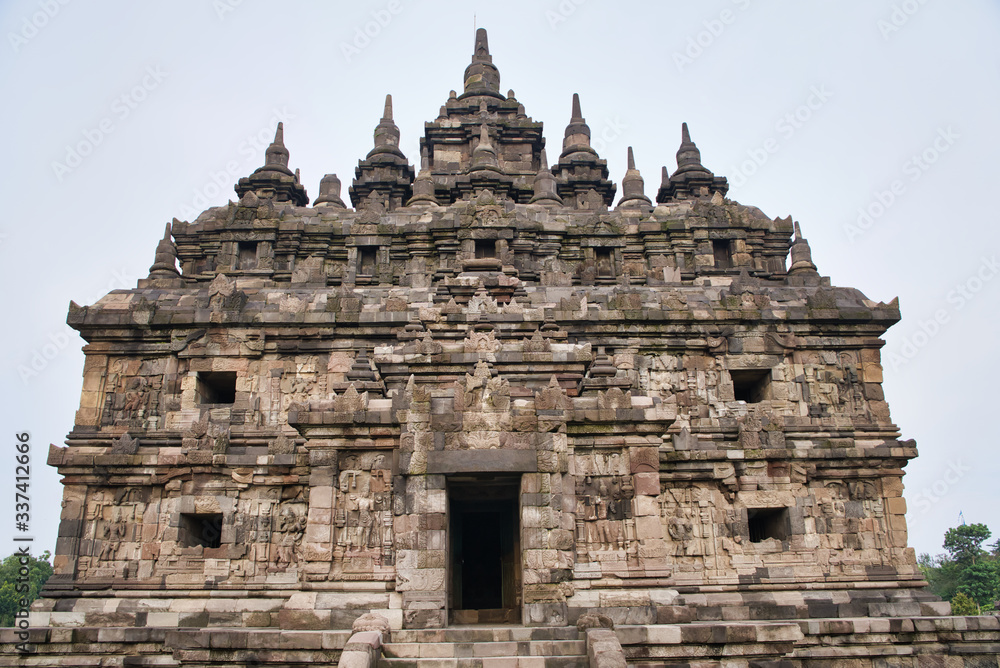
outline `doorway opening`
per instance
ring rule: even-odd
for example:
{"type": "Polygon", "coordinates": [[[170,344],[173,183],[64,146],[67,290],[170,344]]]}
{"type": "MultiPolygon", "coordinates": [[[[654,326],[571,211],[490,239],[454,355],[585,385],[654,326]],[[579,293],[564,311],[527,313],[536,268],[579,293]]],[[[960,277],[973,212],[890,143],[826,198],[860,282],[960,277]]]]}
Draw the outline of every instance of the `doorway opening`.
{"type": "Polygon", "coordinates": [[[519,623],[521,619],[521,602],[520,535],[518,501],[520,482],[519,477],[464,477],[448,479],[450,555],[449,622],[455,624],[494,623],[519,623]]]}

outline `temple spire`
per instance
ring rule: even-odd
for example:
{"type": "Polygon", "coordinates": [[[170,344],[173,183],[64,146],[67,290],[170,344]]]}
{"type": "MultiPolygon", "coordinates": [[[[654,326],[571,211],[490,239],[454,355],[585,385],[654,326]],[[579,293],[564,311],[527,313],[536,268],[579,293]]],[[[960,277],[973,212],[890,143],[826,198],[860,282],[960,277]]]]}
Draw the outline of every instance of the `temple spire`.
{"type": "Polygon", "coordinates": [[[423,149],[421,159],[421,168],[412,186],[413,196],[406,202],[405,206],[413,206],[436,207],[440,206],[435,195],[435,184],[430,172],[430,161],[427,155],[426,149],[423,149]]]}
{"type": "Polygon", "coordinates": [[[563,201],[557,192],[557,186],[555,177],[549,169],[546,150],[542,149],[540,155],[540,168],[535,177],[533,185],[534,191],[533,196],[529,203],[533,204],[554,205],[562,205],[563,201]]]}
{"type": "Polygon", "coordinates": [[[687,123],[683,123],[681,143],[676,155],[678,169],[669,177],[664,166],[663,179],[656,200],[660,203],[702,197],[710,197],[717,192],[724,196],[728,191],[729,186],[725,177],[717,177],[702,164],[700,151],[692,140],[687,123]]]}
{"type": "Polygon", "coordinates": [[[391,94],[387,94],[385,100],[384,110],[382,120],[385,121],[393,121],[392,100],[391,94]]]}
{"type": "Polygon", "coordinates": [[[167,223],[165,227],[165,232],[163,238],[158,242],[155,253],[154,263],[150,268],[149,278],[154,279],[167,279],[178,278],[180,275],[176,267],[177,254],[176,247],[171,239],[171,224],[167,223]]]}
{"type": "Polygon", "coordinates": [[[375,129],[374,134],[374,148],[368,155],[368,159],[380,153],[391,153],[400,157],[405,157],[399,149],[400,132],[392,117],[392,99],[391,94],[387,94],[386,97],[383,115],[375,129]]]}
{"type": "Polygon", "coordinates": [[[622,199],[617,208],[627,207],[625,208],[648,207],[652,205],[651,201],[644,193],[644,180],[635,165],[634,155],[632,147],[629,146],[627,156],[627,172],[622,182],[623,194],[622,199]]]}
{"type": "Polygon", "coordinates": [[[701,154],[695,143],[691,139],[687,123],[682,123],[682,141],[676,157],[678,166],[677,174],[689,171],[698,171],[709,172],[701,163],[701,154]]]}
{"type": "Polygon", "coordinates": [[[571,119],[565,130],[562,158],[572,153],[578,152],[597,153],[590,147],[591,131],[584,118],[582,112],[579,94],[574,93],[573,97],[571,119]]]}
{"type": "Polygon", "coordinates": [[[487,32],[483,27],[476,31],[474,50],[471,63],[466,69],[464,79],[465,83],[464,92],[460,99],[472,96],[488,96],[503,100],[507,99],[500,92],[500,77],[498,69],[493,64],[492,57],[489,52],[487,32]]]}
{"type": "Polygon", "coordinates": [[[284,144],[283,137],[283,122],[278,122],[274,139],[265,152],[265,166],[274,167],[280,167],[288,170],[289,153],[284,144]]]}
{"type": "Polygon", "coordinates": [[[283,123],[279,122],[272,142],[265,151],[265,163],[248,177],[241,178],[234,189],[241,198],[248,192],[253,191],[258,197],[272,199],[277,202],[290,202],[297,206],[308,206],[309,199],[295,172],[289,170],[289,152],[284,143],[283,130],[283,123]]]}
{"type": "Polygon", "coordinates": [[[340,180],[336,174],[327,174],[321,179],[319,196],[313,204],[314,207],[325,206],[347,209],[341,197],[341,191],[342,185],[340,180]]]}
{"type": "Polygon", "coordinates": [[[812,262],[811,248],[808,242],[802,235],[799,223],[796,221],[794,224],[794,242],[791,246],[790,251],[791,259],[792,263],[787,274],[794,276],[801,275],[810,276],[814,276],[818,275],[817,266],[812,262]]]}
{"type": "Polygon", "coordinates": [[[491,143],[487,126],[485,123],[481,125],[479,142],[473,151],[470,171],[487,170],[501,172],[497,152],[491,143]]]}
{"type": "Polygon", "coordinates": [[[599,194],[605,206],[612,206],[617,186],[608,179],[609,174],[606,161],[601,159],[591,144],[591,131],[582,113],[579,94],[574,93],[572,102],[571,119],[565,130],[562,153],[553,171],[556,177],[559,195],[568,202],[575,202],[577,207],[589,207],[589,194],[592,190],[599,194]]]}

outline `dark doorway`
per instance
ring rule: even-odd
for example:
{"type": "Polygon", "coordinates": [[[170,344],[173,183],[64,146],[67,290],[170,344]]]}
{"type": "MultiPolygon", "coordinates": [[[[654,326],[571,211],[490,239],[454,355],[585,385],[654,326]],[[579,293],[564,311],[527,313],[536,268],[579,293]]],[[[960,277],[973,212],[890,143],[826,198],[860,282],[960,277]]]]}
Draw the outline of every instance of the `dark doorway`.
{"type": "Polygon", "coordinates": [[[451,581],[450,593],[451,623],[516,623],[520,621],[520,551],[518,509],[519,478],[466,478],[449,480],[450,519],[451,581]]]}

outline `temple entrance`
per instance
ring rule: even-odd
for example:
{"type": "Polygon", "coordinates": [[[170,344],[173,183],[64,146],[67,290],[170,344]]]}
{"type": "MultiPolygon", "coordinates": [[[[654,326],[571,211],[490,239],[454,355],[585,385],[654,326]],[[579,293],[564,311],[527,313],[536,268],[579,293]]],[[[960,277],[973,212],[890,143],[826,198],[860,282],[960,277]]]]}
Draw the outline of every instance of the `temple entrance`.
{"type": "Polygon", "coordinates": [[[521,618],[521,585],[519,516],[518,512],[519,478],[503,477],[462,477],[448,480],[450,556],[449,622],[455,624],[490,623],[519,623],[521,618]]]}

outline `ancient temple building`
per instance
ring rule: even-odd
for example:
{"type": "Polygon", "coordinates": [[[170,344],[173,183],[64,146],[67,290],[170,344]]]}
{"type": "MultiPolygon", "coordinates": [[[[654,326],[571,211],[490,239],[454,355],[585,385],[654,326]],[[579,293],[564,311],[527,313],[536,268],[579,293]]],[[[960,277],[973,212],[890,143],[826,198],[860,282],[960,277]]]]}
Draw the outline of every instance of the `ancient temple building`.
{"type": "Polygon", "coordinates": [[[900,318],[898,304],[873,302],[856,289],[836,287],[818,272],[798,225],[727,198],[728,182],[707,168],[687,126],[678,129],[680,146],[651,199],[631,156],[619,187],[591,143],[583,99],[566,100],[567,122],[561,149],[547,151],[543,128],[501,84],[482,29],[460,93],[451,92],[420,141],[420,156],[402,154],[389,96],[369,154],[360,160],[345,202],[337,175],[326,175],[311,205],[279,126],[263,166],[235,185],[237,200],[168,226],[147,279],[87,306],[71,304],[68,321],[87,342],[81,405],[65,447],[52,447],[48,459],[64,479],[63,510],[53,576],[35,613],[37,650],[68,666],[84,653],[133,656],[133,665],[328,665],[340,660],[355,619],[374,612],[389,621],[382,662],[412,668],[424,656],[450,657],[434,665],[501,665],[491,658],[538,660],[502,664],[566,666],[611,661],[575,627],[582,618],[617,625],[608,651],[637,665],[852,666],[997,666],[1000,638],[996,618],[949,618],[949,606],[928,594],[906,535],[903,468],[917,451],[892,422],[882,388],[881,335],[900,318]]]}

